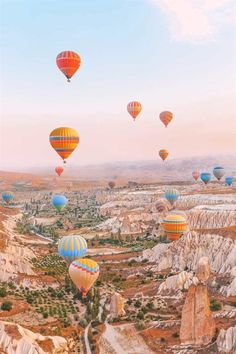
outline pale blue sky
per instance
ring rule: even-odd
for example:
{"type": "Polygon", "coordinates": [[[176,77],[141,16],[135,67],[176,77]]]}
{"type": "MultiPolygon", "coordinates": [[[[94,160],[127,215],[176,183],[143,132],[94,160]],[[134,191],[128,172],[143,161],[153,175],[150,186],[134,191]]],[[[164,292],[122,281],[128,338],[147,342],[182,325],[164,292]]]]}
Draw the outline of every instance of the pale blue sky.
{"type": "Polygon", "coordinates": [[[179,0],[179,8],[166,8],[165,0],[93,0],[89,1],[75,0],[17,0],[1,0],[1,92],[2,108],[1,131],[1,168],[6,168],[58,164],[59,159],[48,143],[48,135],[53,128],[68,125],[77,129],[81,137],[81,144],[71,157],[71,163],[92,163],[117,160],[155,159],[160,148],[169,148],[172,157],[219,153],[231,153],[235,145],[236,128],[233,98],[235,87],[235,28],[229,17],[231,0],[216,0],[221,5],[215,9],[197,6],[195,0],[179,0]],[[56,54],[64,50],[73,50],[79,53],[82,59],[81,67],[69,85],[55,65],[56,54]],[[135,98],[143,103],[143,112],[134,124],[126,111],[126,104],[135,98]],[[158,119],[159,112],[167,109],[173,111],[175,119],[168,129],[164,129],[158,119]],[[191,27],[192,21],[186,22],[177,11],[182,6],[186,17],[197,14],[200,26],[191,27]],[[194,7],[189,9],[190,2],[194,7]]]}

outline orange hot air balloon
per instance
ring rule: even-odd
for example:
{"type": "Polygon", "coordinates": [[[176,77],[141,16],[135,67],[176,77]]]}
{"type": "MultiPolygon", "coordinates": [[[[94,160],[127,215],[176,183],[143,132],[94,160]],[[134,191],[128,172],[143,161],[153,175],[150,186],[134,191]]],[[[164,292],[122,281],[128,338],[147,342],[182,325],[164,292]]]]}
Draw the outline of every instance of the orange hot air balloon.
{"type": "Polygon", "coordinates": [[[66,77],[69,83],[71,78],[79,68],[81,63],[81,59],[79,55],[76,53],[72,51],[63,51],[57,55],[56,62],[57,65],[60,70],[66,77]]]}
{"type": "Polygon", "coordinates": [[[96,261],[86,258],[81,258],[83,259],[78,259],[73,261],[70,265],[69,270],[69,274],[71,279],[77,288],[81,291],[83,295],[86,295],[89,290],[93,285],[97,279],[99,275],[99,266],[96,261]]]}
{"type": "Polygon", "coordinates": [[[134,101],[130,102],[127,106],[127,110],[129,114],[133,117],[134,121],[135,121],[135,120],[140,112],[141,112],[142,108],[142,106],[140,102],[136,101],[134,101]]]}
{"type": "Polygon", "coordinates": [[[61,127],[53,130],[50,134],[49,140],[51,145],[55,151],[59,154],[59,156],[63,159],[64,163],[67,161],[64,161],[68,158],[75,149],[79,143],[79,137],[78,133],[75,129],[67,127],[61,127]]]}
{"type": "Polygon", "coordinates": [[[55,172],[58,174],[59,178],[60,176],[64,171],[64,168],[61,166],[59,166],[55,168],[55,172]]]}
{"type": "Polygon", "coordinates": [[[169,154],[169,151],[165,149],[161,149],[159,152],[159,155],[163,161],[165,161],[169,154]]]}
{"type": "Polygon", "coordinates": [[[162,226],[169,240],[174,241],[178,240],[187,230],[188,228],[188,223],[185,217],[181,215],[175,214],[169,214],[164,220],[163,219],[162,226]]]}
{"type": "Polygon", "coordinates": [[[160,113],[159,117],[162,122],[165,126],[166,127],[167,127],[169,123],[170,123],[173,118],[173,114],[169,111],[164,111],[160,113]]]}

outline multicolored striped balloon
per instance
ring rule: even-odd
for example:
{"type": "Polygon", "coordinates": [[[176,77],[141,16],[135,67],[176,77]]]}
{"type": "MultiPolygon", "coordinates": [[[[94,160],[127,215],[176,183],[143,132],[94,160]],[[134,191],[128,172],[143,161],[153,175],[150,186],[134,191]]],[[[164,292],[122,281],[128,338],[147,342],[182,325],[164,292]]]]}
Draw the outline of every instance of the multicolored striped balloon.
{"type": "Polygon", "coordinates": [[[142,108],[142,106],[140,102],[136,101],[134,101],[130,102],[127,106],[127,110],[128,112],[133,118],[135,120],[140,112],[141,112],[142,108]]]}
{"type": "Polygon", "coordinates": [[[59,155],[63,160],[65,164],[65,161],[71,154],[75,149],[79,143],[79,137],[78,133],[75,129],[67,127],[61,127],[54,129],[50,134],[49,140],[51,145],[53,148],[59,155]]]}
{"type": "Polygon", "coordinates": [[[200,177],[202,181],[206,184],[208,184],[210,182],[211,178],[211,173],[204,172],[202,173],[201,173],[200,177]]]}
{"type": "Polygon", "coordinates": [[[229,186],[231,186],[234,182],[234,178],[231,176],[227,176],[225,179],[225,184],[229,186]]]}
{"type": "Polygon", "coordinates": [[[3,199],[5,203],[10,204],[10,203],[13,199],[14,197],[13,193],[9,192],[10,191],[6,191],[2,193],[2,199],[3,199]]]}
{"type": "Polygon", "coordinates": [[[187,231],[188,225],[188,223],[185,217],[181,215],[175,214],[170,214],[163,220],[162,225],[164,230],[169,240],[174,241],[178,240],[183,234],[183,233],[187,231]]]}
{"type": "Polygon", "coordinates": [[[70,82],[71,77],[72,77],[79,68],[81,63],[81,59],[79,55],[76,53],[72,51],[64,51],[59,54],[58,54],[56,59],[56,63],[61,72],[66,76],[68,82],[70,82]]]}
{"type": "Polygon", "coordinates": [[[192,175],[195,181],[197,181],[200,176],[200,172],[197,170],[196,170],[192,172],[192,175]]]}
{"type": "Polygon", "coordinates": [[[89,290],[95,282],[97,279],[99,275],[99,265],[94,260],[90,259],[82,258],[84,259],[79,259],[72,262],[69,268],[69,274],[71,278],[71,279],[77,288],[81,291],[83,295],[86,295],[89,290]]]}
{"type": "Polygon", "coordinates": [[[169,111],[164,111],[160,113],[159,117],[162,122],[165,126],[166,127],[167,127],[169,123],[170,123],[173,118],[173,114],[169,111]]]}
{"type": "Polygon", "coordinates": [[[169,151],[165,149],[161,149],[159,152],[159,155],[163,161],[165,161],[169,154],[169,151]]]}
{"type": "Polygon", "coordinates": [[[52,200],[52,204],[55,208],[56,210],[60,211],[67,205],[68,201],[68,199],[63,195],[53,195],[52,200]]]}
{"type": "Polygon", "coordinates": [[[213,171],[214,176],[216,177],[219,182],[221,178],[225,175],[225,171],[223,167],[218,166],[214,168],[213,171]]]}
{"type": "Polygon", "coordinates": [[[81,258],[85,256],[87,252],[87,243],[85,239],[82,236],[78,235],[68,235],[70,236],[65,236],[61,239],[59,240],[58,245],[58,251],[60,255],[66,259],[66,260],[71,262],[79,258],[81,258]]]}
{"type": "Polygon", "coordinates": [[[176,202],[180,195],[180,192],[176,189],[172,188],[165,191],[165,197],[172,206],[175,202],[176,202]]]}
{"type": "Polygon", "coordinates": [[[156,208],[159,213],[167,212],[171,209],[171,205],[170,204],[166,199],[162,198],[160,199],[156,202],[156,208]]]}

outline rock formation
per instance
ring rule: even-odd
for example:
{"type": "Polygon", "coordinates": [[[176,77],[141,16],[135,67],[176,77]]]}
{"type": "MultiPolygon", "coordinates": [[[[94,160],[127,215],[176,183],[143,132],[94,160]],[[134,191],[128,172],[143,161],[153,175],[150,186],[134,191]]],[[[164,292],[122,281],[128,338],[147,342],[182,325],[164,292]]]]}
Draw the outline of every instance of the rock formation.
{"type": "MultiPolygon", "coordinates": [[[[188,345],[195,345],[197,346],[206,345],[211,342],[215,332],[215,323],[210,310],[210,306],[208,294],[207,286],[201,283],[190,286],[187,295],[183,308],[182,313],[181,325],[180,332],[180,336],[181,344],[188,345]]],[[[199,261],[196,273],[199,277],[198,280],[202,282],[203,281],[205,282],[208,278],[210,273],[210,269],[207,260],[204,258],[199,261]]]]}
{"type": "Polygon", "coordinates": [[[180,273],[179,274],[168,277],[164,282],[162,282],[158,289],[158,294],[167,295],[176,295],[178,290],[180,291],[183,290],[187,290],[191,284],[195,284],[195,286],[198,282],[197,278],[193,276],[193,273],[189,273],[185,271],[184,271],[180,273]]]}
{"type": "Polygon", "coordinates": [[[124,299],[119,293],[115,292],[111,297],[110,307],[110,311],[111,317],[115,318],[117,317],[125,314],[124,305],[124,299]]]}
{"type": "Polygon", "coordinates": [[[217,340],[217,344],[219,352],[220,353],[236,353],[236,326],[232,327],[231,327],[226,330],[222,329],[220,331],[217,340]]]}

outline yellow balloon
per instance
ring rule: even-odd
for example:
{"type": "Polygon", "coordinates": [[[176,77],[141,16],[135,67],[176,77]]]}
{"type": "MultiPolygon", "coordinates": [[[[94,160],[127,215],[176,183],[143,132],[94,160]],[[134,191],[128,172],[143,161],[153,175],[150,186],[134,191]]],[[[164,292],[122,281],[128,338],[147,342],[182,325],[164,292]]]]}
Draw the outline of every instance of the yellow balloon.
{"type": "Polygon", "coordinates": [[[78,259],[72,262],[69,268],[69,274],[71,278],[71,279],[77,288],[81,291],[83,295],[86,295],[89,290],[93,285],[97,279],[99,275],[99,265],[93,260],[85,258],[81,259],[78,259]]]}

